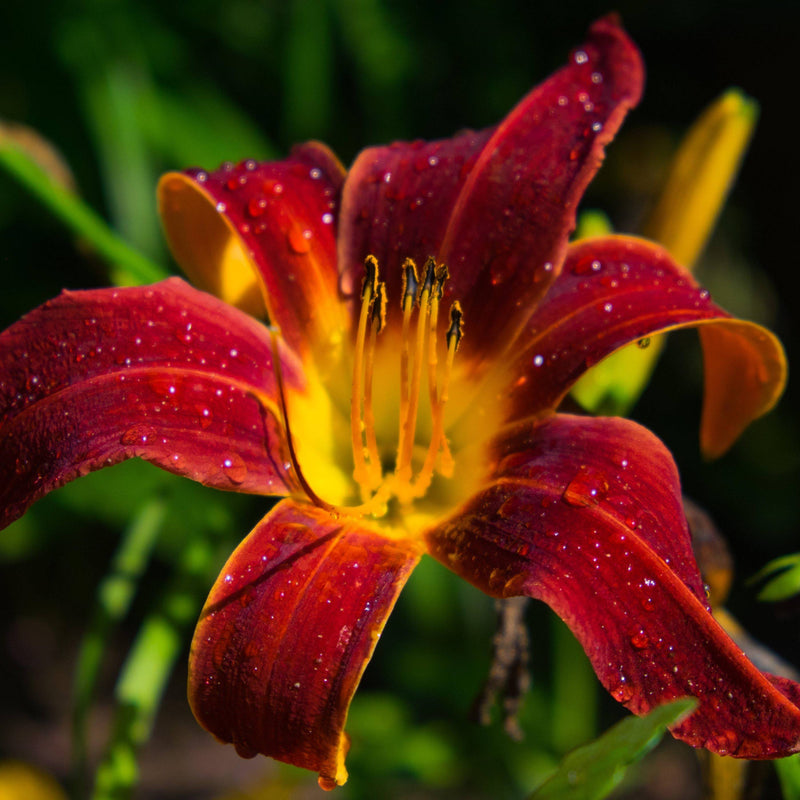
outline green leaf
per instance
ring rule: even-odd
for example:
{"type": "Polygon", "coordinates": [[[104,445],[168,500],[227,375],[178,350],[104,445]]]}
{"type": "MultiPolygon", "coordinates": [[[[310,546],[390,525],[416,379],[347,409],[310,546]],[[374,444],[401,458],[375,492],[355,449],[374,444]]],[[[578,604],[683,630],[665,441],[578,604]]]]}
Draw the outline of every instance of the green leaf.
{"type": "Polygon", "coordinates": [[[562,800],[568,796],[571,800],[601,800],[620,782],[629,766],[639,760],[659,742],[667,726],[677,722],[688,714],[696,705],[695,698],[684,698],[656,708],[645,717],[630,717],[623,720],[596,740],[568,754],[560,764],[555,774],[530,796],[529,800],[562,800]]]}
{"type": "Polygon", "coordinates": [[[122,800],[130,797],[138,778],[138,751],[149,737],[164,690],[176,661],[183,649],[185,638],[196,618],[217,566],[217,552],[207,538],[197,536],[185,550],[172,578],[154,609],[144,621],[120,674],[115,693],[117,702],[110,743],[96,773],[93,797],[97,800],[122,800]]]}
{"type": "Polygon", "coordinates": [[[88,753],[87,732],[88,715],[106,647],[115,628],[128,612],[140,579],[147,566],[157,537],[162,528],[166,511],[164,501],[152,500],[143,506],[123,535],[108,574],[98,587],[96,608],[92,623],[83,640],[79,654],[74,686],[73,739],[73,770],[77,795],[83,796],[85,783],[88,753]]]}
{"type": "Polygon", "coordinates": [[[766,584],[758,593],[759,600],[772,602],[785,600],[800,593],[800,552],[778,558],[770,562],[747,582],[755,583],[772,576],[766,584]]]}

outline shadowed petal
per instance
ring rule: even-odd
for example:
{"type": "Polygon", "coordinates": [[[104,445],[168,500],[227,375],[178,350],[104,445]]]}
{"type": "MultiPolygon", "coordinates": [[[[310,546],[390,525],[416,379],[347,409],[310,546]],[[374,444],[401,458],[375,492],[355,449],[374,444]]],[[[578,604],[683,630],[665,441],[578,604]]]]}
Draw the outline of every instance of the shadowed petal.
{"type": "Polygon", "coordinates": [[[707,455],[720,455],[752,420],[770,409],[782,392],[786,377],[785,353],[776,337],[760,326],[733,318],[715,304],[685,269],[677,265],[666,250],[639,238],[615,236],[577,242],[570,247],[565,267],[534,314],[513,352],[516,364],[512,371],[516,379],[510,390],[512,420],[555,407],[582,373],[619,347],[666,330],[699,326],[705,361],[705,394],[700,443],[707,455]]]}
{"type": "Polygon", "coordinates": [[[189,684],[190,703],[199,722],[223,742],[232,742],[240,754],[249,758],[259,753],[318,772],[322,788],[331,788],[347,779],[343,761],[349,744],[344,729],[349,704],[399,592],[420,556],[419,544],[385,538],[349,517],[337,518],[318,508],[288,500],[281,502],[240,545],[225,566],[206,603],[192,645],[189,684]]]}
{"type": "Polygon", "coordinates": [[[605,18],[592,25],[587,42],[573,53],[569,63],[524,98],[497,127],[477,133],[469,132],[438,142],[401,143],[365,150],[353,165],[344,188],[339,256],[345,288],[357,289],[362,274],[358,267],[368,253],[377,256],[391,298],[399,300],[401,263],[408,256],[421,263],[431,254],[448,264],[451,277],[446,288],[447,296],[461,300],[469,333],[462,346],[490,353],[506,344],[549,286],[564,258],[568,235],[574,227],[576,205],[602,159],[603,147],[612,139],[627,110],[639,100],[644,72],[638,52],[613,18],[605,18]]]}
{"type": "Polygon", "coordinates": [[[614,697],[638,715],[675,697],[696,696],[700,702],[697,711],[673,731],[678,738],[718,753],[755,759],[785,756],[800,749],[800,687],[793,682],[764,675],[753,666],[712,617],[692,555],[675,466],[663,445],[643,428],[627,420],[555,416],[543,423],[522,423],[498,443],[496,479],[457,514],[427,535],[431,553],[454,571],[494,597],[528,595],[545,601],[564,619],[584,647],[601,681],[614,697]]]}
{"type": "MultiPolygon", "coordinates": [[[[0,335],[0,525],[5,525],[22,514],[35,499],[77,477],[136,455],[172,472],[218,488],[257,493],[285,493],[284,442],[276,417],[276,394],[269,337],[263,326],[241,312],[175,278],[149,287],[66,292],[33,311],[0,335]]],[[[304,391],[298,360],[284,348],[282,354],[283,372],[290,388],[304,391]]]]}
{"type": "Polygon", "coordinates": [[[280,328],[283,336],[296,352],[305,357],[311,345],[322,348],[321,358],[339,342],[346,321],[339,308],[335,237],[340,188],[345,174],[340,164],[324,145],[313,143],[295,147],[287,160],[276,162],[245,161],[236,166],[229,164],[210,174],[199,170],[164,175],[159,185],[159,207],[168,241],[178,263],[199,286],[256,315],[264,312],[264,301],[271,321],[280,328]]]}

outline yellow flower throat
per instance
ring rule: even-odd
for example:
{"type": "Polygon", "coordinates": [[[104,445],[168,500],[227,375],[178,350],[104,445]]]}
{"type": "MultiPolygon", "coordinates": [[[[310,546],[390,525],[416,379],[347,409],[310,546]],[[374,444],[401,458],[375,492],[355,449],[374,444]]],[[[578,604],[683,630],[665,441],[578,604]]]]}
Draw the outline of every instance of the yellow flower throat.
{"type": "Polygon", "coordinates": [[[403,265],[401,303],[402,318],[399,347],[399,405],[396,454],[393,467],[386,468],[379,447],[373,394],[378,337],[386,326],[387,294],[385,283],[380,280],[377,260],[369,255],[365,261],[365,274],[361,289],[361,304],[353,350],[349,416],[349,434],[354,479],[361,502],[356,505],[332,505],[316,493],[301,470],[290,430],[282,377],[273,332],[273,347],[281,409],[291,463],[296,479],[311,502],[332,512],[356,516],[385,517],[393,506],[401,511],[426,494],[436,473],[448,478],[453,474],[454,462],[445,433],[444,411],[447,404],[455,355],[462,337],[463,317],[460,305],[456,300],[449,309],[450,323],[445,335],[446,357],[443,371],[439,367],[439,315],[444,286],[449,276],[446,265],[437,265],[433,257],[427,260],[421,282],[415,263],[407,258],[403,265]],[[414,457],[423,382],[426,374],[430,414],[430,436],[424,456],[414,457]]]}

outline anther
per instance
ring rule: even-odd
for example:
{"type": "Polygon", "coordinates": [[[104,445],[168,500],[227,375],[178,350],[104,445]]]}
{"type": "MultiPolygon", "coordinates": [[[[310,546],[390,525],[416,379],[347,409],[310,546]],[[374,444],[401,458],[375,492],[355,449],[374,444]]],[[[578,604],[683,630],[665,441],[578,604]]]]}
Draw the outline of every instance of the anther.
{"type": "Polygon", "coordinates": [[[413,307],[417,300],[419,285],[419,281],[415,263],[409,257],[403,262],[402,273],[401,307],[404,311],[407,307],[413,307]]]}
{"type": "Polygon", "coordinates": [[[420,298],[420,303],[423,302],[422,298],[426,291],[428,292],[428,298],[430,298],[436,277],[436,263],[434,258],[431,256],[426,260],[425,271],[420,298]]]}
{"type": "Polygon", "coordinates": [[[365,273],[362,283],[361,294],[361,299],[369,301],[376,296],[378,281],[378,263],[376,258],[369,254],[365,259],[364,265],[365,273]]]}
{"type": "Polygon", "coordinates": [[[451,307],[450,312],[450,325],[446,334],[446,338],[448,351],[452,348],[453,352],[458,348],[463,335],[463,313],[459,302],[455,301],[451,307]]]}

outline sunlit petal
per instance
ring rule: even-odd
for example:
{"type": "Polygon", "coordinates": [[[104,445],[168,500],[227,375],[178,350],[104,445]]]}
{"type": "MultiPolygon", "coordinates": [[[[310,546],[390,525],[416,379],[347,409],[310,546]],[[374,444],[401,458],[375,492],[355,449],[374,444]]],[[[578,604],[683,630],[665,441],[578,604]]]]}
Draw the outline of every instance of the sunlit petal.
{"type": "MultiPolygon", "coordinates": [[[[262,493],[283,493],[287,490],[283,435],[276,419],[276,391],[269,338],[264,328],[245,314],[174,278],[151,287],[67,292],[29,313],[0,336],[0,520],[4,525],[22,514],[35,499],[79,476],[137,455],[170,471],[221,489],[262,493]]],[[[302,391],[303,379],[297,358],[284,348],[282,361],[285,380],[293,391],[302,391]]]]}
{"type": "Polygon", "coordinates": [[[464,341],[465,352],[492,353],[505,345],[547,289],[560,268],[580,197],[601,162],[604,147],[612,138],[628,109],[639,100],[643,77],[640,55],[613,18],[606,18],[593,25],[586,43],[572,53],[569,63],[526,96],[497,127],[476,133],[470,131],[444,141],[403,143],[364,151],[355,162],[344,188],[339,256],[344,272],[344,284],[356,288],[361,274],[347,275],[368,253],[376,256],[383,269],[390,297],[399,297],[402,259],[410,257],[422,263],[430,254],[447,263],[451,272],[445,295],[461,301],[469,334],[464,341]]]}
{"type": "Polygon", "coordinates": [[[401,589],[420,556],[419,544],[388,539],[353,518],[342,517],[288,500],[279,504],[234,551],[209,596],[192,644],[189,689],[191,705],[200,723],[223,741],[234,743],[239,754],[250,757],[260,753],[318,772],[324,789],[346,781],[344,759],[349,744],[344,727],[351,699],[401,589]]]}
{"type": "Polygon", "coordinates": [[[266,307],[271,321],[280,328],[283,336],[296,352],[305,358],[312,346],[321,361],[339,346],[346,320],[339,306],[336,260],[336,223],[343,168],[327,148],[315,143],[295,147],[288,159],[278,162],[245,161],[236,166],[228,164],[211,173],[199,170],[164,175],[159,186],[159,206],[167,237],[177,261],[195,282],[223,299],[258,315],[266,307]]]}
{"type": "Polygon", "coordinates": [[[780,395],[786,380],[785,355],[776,337],[758,325],[732,318],[716,305],[685,269],[679,267],[663,248],[640,239],[617,236],[576,242],[571,248],[563,271],[529,322],[527,334],[515,348],[510,418],[520,418],[555,406],[584,371],[623,345],[636,341],[647,347],[647,337],[661,331],[698,326],[705,355],[705,396],[700,440],[706,454],[717,455],[724,451],[753,419],[768,411],[780,395]]]}
{"type": "Polygon", "coordinates": [[[688,743],[720,753],[755,759],[787,755],[800,749],[800,685],[759,673],[712,617],[694,561],[681,504],[677,472],[668,452],[654,436],[636,424],[620,419],[556,416],[543,423],[522,424],[498,443],[498,461],[494,481],[457,514],[427,535],[431,551],[444,564],[486,592],[499,597],[528,595],[545,601],[565,620],[582,644],[605,688],[637,715],[676,697],[695,696],[700,702],[697,711],[673,732],[688,743]]]}

